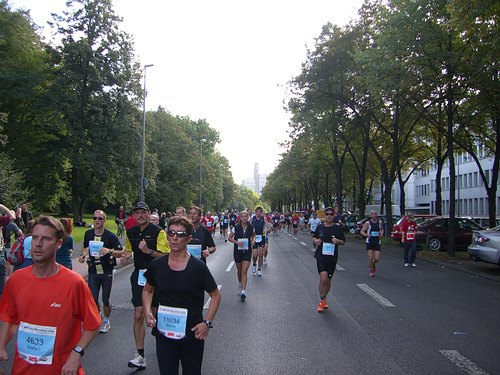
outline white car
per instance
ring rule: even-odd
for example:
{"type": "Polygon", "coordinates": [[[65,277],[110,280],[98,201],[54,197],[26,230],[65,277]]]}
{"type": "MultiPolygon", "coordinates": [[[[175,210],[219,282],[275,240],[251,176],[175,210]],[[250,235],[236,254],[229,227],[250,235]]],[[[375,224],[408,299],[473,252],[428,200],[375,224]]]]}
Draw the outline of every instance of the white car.
{"type": "Polygon", "coordinates": [[[500,226],[488,230],[476,231],[473,234],[472,243],[468,247],[468,252],[471,258],[475,260],[500,265],[500,226]]]}

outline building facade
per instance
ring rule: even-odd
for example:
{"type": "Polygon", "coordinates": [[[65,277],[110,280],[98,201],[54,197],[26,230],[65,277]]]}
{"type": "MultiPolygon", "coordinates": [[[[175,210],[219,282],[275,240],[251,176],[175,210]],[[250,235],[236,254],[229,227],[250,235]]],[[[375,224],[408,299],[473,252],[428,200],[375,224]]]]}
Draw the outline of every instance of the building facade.
{"type": "MultiPolygon", "coordinates": [[[[455,167],[456,185],[455,189],[456,209],[455,216],[488,217],[488,196],[477,165],[473,158],[466,152],[455,156],[455,167]]],[[[405,206],[407,211],[423,213],[436,214],[436,163],[431,163],[429,167],[415,171],[405,185],[405,206]]],[[[442,215],[449,215],[450,205],[450,174],[448,161],[446,161],[441,174],[441,181],[442,215]]],[[[479,154],[482,169],[483,169],[489,185],[493,172],[493,158],[479,154]]],[[[399,185],[397,181],[392,188],[393,204],[400,205],[400,193],[399,185]]],[[[497,180],[496,207],[496,216],[500,218],[500,184],[497,180]]],[[[373,197],[373,204],[381,204],[381,194],[380,187],[375,187],[373,197]]]]}

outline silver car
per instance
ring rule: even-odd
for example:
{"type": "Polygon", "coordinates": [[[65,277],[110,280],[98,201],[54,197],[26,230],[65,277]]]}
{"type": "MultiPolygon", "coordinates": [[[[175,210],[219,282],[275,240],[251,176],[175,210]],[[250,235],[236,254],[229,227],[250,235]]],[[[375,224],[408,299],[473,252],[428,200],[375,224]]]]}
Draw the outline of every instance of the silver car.
{"type": "Polygon", "coordinates": [[[473,233],[472,244],[468,246],[468,252],[471,258],[475,260],[500,265],[500,226],[488,230],[476,231],[473,233]]]}

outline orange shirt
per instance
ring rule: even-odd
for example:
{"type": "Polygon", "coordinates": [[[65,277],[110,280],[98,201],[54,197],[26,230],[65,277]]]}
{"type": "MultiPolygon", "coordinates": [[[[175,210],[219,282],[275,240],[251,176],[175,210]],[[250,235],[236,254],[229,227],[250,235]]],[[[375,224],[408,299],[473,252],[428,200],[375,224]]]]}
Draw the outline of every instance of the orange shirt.
{"type": "MultiPolygon", "coordinates": [[[[101,323],[101,318],[89,288],[82,277],[78,274],[62,266],[56,275],[46,278],[39,278],[34,275],[30,266],[13,273],[5,286],[0,303],[0,321],[18,325],[21,322],[57,328],[52,365],[30,364],[20,357],[17,351],[13,363],[12,374],[33,374],[40,375],[59,374],[73,348],[75,347],[82,335],[82,322],[84,330],[90,331],[98,329],[101,323]]],[[[78,374],[85,374],[81,366],[78,374]]]]}

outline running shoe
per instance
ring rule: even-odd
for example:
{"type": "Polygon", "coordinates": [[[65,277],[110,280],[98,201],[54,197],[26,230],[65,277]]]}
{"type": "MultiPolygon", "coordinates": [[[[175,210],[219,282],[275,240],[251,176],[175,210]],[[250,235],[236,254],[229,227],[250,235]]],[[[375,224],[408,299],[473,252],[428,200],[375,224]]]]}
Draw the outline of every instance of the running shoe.
{"type": "Polygon", "coordinates": [[[146,362],[145,358],[136,352],[134,358],[128,362],[128,367],[131,368],[138,368],[142,369],[146,368],[146,362]]]}
{"type": "Polygon", "coordinates": [[[246,294],[244,290],[242,290],[240,294],[240,299],[241,301],[245,301],[246,297],[246,294]]]}
{"type": "Polygon", "coordinates": [[[409,267],[409,263],[405,263],[404,266],[405,267],[409,267]]]}
{"type": "Polygon", "coordinates": [[[265,265],[267,265],[268,264],[267,259],[265,256],[263,263],[265,265]]]}
{"type": "Polygon", "coordinates": [[[374,277],[374,272],[372,271],[371,270],[369,276],[372,277],[374,277]]]}
{"type": "Polygon", "coordinates": [[[105,321],[107,322],[103,323],[102,327],[100,328],[99,333],[108,333],[110,331],[111,325],[110,327],[110,323],[109,321],[105,321]]]}
{"type": "Polygon", "coordinates": [[[416,267],[418,266],[414,263],[412,263],[411,265],[412,267],[416,267]]]}
{"type": "Polygon", "coordinates": [[[326,302],[325,300],[321,300],[317,307],[317,311],[318,313],[322,313],[324,311],[325,307],[325,302],[326,302]]]}
{"type": "Polygon", "coordinates": [[[257,276],[262,276],[262,274],[260,270],[257,271],[257,276]]]}
{"type": "Polygon", "coordinates": [[[324,299],[323,302],[323,307],[324,309],[328,309],[329,307],[329,306],[326,299],[324,299]]]}
{"type": "Polygon", "coordinates": [[[252,273],[255,274],[256,272],[256,265],[253,265],[252,268],[252,273]]]}

